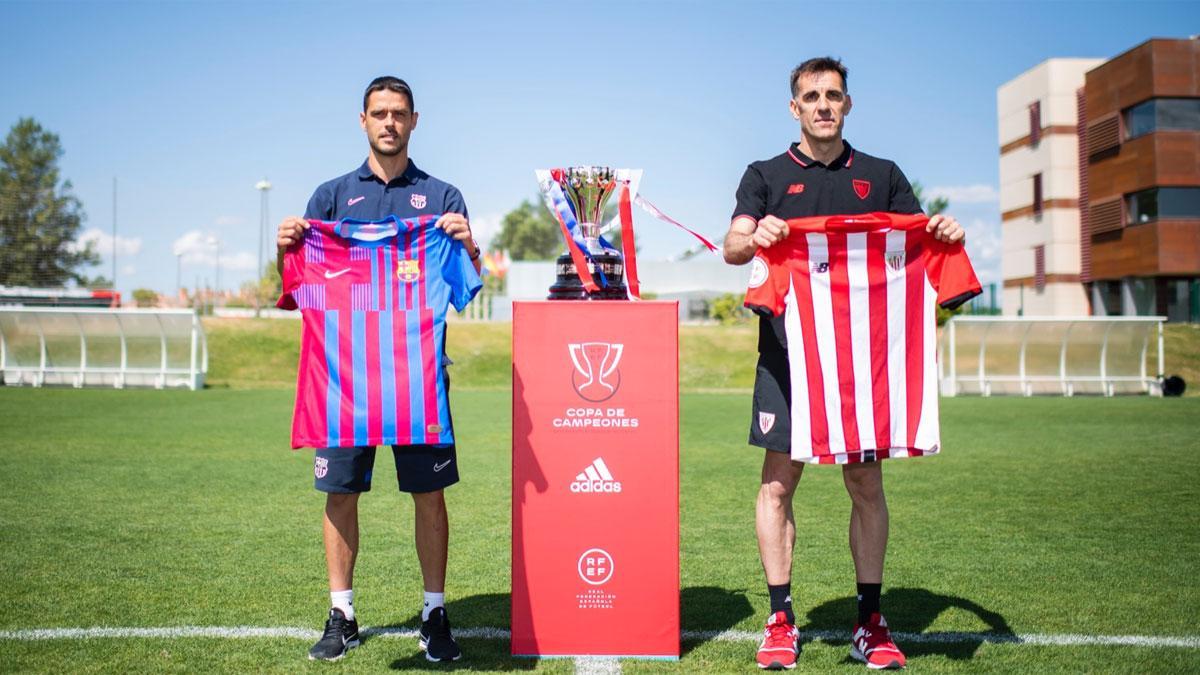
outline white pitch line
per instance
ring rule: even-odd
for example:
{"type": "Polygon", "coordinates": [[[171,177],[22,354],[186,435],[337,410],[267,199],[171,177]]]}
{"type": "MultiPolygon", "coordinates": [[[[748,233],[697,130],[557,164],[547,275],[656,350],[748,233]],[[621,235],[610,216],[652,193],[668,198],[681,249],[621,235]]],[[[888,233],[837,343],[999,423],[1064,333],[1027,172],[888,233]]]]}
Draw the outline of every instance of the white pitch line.
{"type": "MultiPolygon", "coordinates": [[[[267,638],[314,639],[322,634],[316,629],[291,627],[215,626],[180,626],[176,627],[124,627],[46,628],[15,630],[0,630],[0,640],[34,641],[39,640],[121,638],[267,638]]],[[[895,632],[894,636],[902,643],[982,643],[1063,646],[1123,646],[1200,649],[1200,636],[1087,635],[1083,634],[1017,634],[982,632],[947,632],[913,633],[895,632]]],[[[730,630],[722,631],[685,631],[680,635],[684,641],[714,641],[755,642],[762,638],[759,632],[730,630]]],[[[455,628],[456,637],[472,639],[510,639],[510,630],[491,627],[455,628]]],[[[373,637],[415,639],[418,631],[402,628],[368,628],[361,629],[364,636],[373,637]]],[[[851,633],[840,631],[800,631],[802,641],[848,642],[851,633]]],[[[605,663],[611,659],[582,659],[586,661],[605,663]]]]}

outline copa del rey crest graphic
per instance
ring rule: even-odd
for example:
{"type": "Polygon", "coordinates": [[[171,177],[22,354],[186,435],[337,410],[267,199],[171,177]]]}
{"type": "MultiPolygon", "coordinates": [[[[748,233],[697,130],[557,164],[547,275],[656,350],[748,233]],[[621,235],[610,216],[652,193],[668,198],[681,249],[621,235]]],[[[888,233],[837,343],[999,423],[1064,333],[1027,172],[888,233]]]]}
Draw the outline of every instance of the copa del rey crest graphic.
{"type": "Polygon", "coordinates": [[[568,350],[574,367],[571,377],[572,386],[580,397],[591,402],[600,402],[611,398],[620,386],[620,375],[618,367],[623,351],[624,345],[619,343],[587,342],[585,343],[568,343],[568,350]]]}
{"type": "Polygon", "coordinates": [[[414,193],[410,196],[410,203],[413,208],[418,209],[422,209],[426,207],[427,201],[426,195],[414,193]]]}

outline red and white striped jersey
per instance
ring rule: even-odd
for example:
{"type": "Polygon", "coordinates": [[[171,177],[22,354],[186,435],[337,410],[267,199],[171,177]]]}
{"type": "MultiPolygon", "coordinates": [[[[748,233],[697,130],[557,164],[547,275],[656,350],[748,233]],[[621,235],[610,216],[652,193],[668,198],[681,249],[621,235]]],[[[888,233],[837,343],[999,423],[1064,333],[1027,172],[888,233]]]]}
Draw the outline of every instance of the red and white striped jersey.
{"type": "Polygon", "coordinates": [[[791,389],[792,458],[797,461],[840,464],[938,453],[939,446],[935,303],[950,310],[982,292],[962,244],[941,243],[924,231],[926,215],[873,214],[789,219],[789,239],[755,253],[745,305],[760,314],[785,317],[791,389]]]}

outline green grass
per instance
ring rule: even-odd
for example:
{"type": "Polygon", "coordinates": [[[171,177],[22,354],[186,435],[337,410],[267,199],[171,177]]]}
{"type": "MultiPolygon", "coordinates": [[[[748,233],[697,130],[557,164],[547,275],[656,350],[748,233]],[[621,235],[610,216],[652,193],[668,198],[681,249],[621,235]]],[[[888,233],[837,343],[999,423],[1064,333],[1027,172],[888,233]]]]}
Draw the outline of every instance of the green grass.
{"type": "MultiPolygon", "coordinates": [[[[300,322],[284,320],[223,319],[204,319],[210,354],[209,386],[217,388],[273,388],[294,386],[299,344],[300,322]]],[[[685,325],[680,328],[680,387],[684,392],[744,392],[752,388],[757,345],[757,324],[752,322],[733,326],[685,325]]],[[[455,389],[506,391],[511,387],[511,323],[453,322],[449,326],[447,352],[454,358],[455,389]]],[[[1165,327],[1166,374],[1180,374],[1189,384],[1188,396],[1200,396],[1200,325],[1170,324],[1165,327]]],[[[960,373],[974,368],[970,354],[960,354],[960,373]]],[[[1150,373],[1156,368],[1156,355],[1152,347],[1147,364],[1150,373]]]]}
{"type": "MultiPolygon", "coordinates": [[[[286,449],[292,393],[285,389],[166,391],[43,390],[0,388],[1,461],[6,487],[0,494],[0,631],[37,627],[288,626],[318,629],[327,601],[319,528],[322,501],[311,487],[311,453],[286,449]]],[[[943,400],[943,456],[886,463],[892,526],[884,604],[897,630],[1193,636],[1200,584],[1189,571],[1200,558],[1200,461],[1195,440],[1200,401],[1149,399],[961,399],[943,400]]],[[[689,394],[682,396],[682,617],[685,630],[759,630],[768,605],[752,534],[760,454],[744,444],[750,399],[745,394],[689,394]]],[[[454,398],[463,483],[446,492],[451,515],[450,610],[457,626],[508,626],[510,424],[508,391],[458,391],[454,398]]],[[[0,662],[5,670],[49,672],[182,671],[293,671],[323,668],[304,659],[305,639],[181,639],[0,640],[0,662]]],[[[836,468],[809,467],[796,500],[799,533],[793,591],[801,630],[846,630],[852,611],[852,573],[845,532],[848,503],[836,468]]],[[[363,543],[355,584],[365,625],[413,627],[421,593],[412,540],[412,503],[382,482],[361,504],[363,543]]],[[[913,670],[1178,672],[1200,670],[1200,650],[1165,648],[913,643],[907,647],[913,670]]],[[[624,662],[625,671],[726,672],[750,670],[751,642],[688,641],[680,664],[624,662]]],[[[352,670],[427,670],[413,639],[371,638],[337,667],[352,670]]],[[[568,672],[570,660],[512,660],[505,640],[468,639],[463,669],[568,672]]],[[[806,644],[801,670],[862,670],[847,663],[844,643],[806,644]]]]}

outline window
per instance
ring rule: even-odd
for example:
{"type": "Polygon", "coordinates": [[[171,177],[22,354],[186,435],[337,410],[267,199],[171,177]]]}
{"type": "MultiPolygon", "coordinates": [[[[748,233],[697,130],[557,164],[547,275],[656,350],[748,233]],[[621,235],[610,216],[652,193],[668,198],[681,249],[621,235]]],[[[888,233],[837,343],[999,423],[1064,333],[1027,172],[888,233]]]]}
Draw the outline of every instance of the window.
{"type": "Polygon", "coordinates": [[[1131,107],[1124,112],[1126,135],[1126,139],[1131,139],[1160,130],[1200,130],[1200,98],[1158,98],[1149,100],[1131,107]]]}
{"type": "Polygon", "coordinates": [[[1166,188],[1153,188],[1130,194],[1127,198],[1130,224],[1146,223],[1162,218],[1200,218],[1200,187],[1168,187],[1166,188]]]}
{"type": "Polygon", "coordinates": [[[1033,175],[1033,194],[1032,205],[1034,216],[1040,216],[1043,211],[1043,178],[1041,173],[1033,175]]]}
{"type": "Polygon", "coordinates": [[[1030,140],[1030,145],[1037,146],[1040,140],[1042,124],[1040,110],[1040,101],[1035,101],[1029,106],[1030,140]]]}

